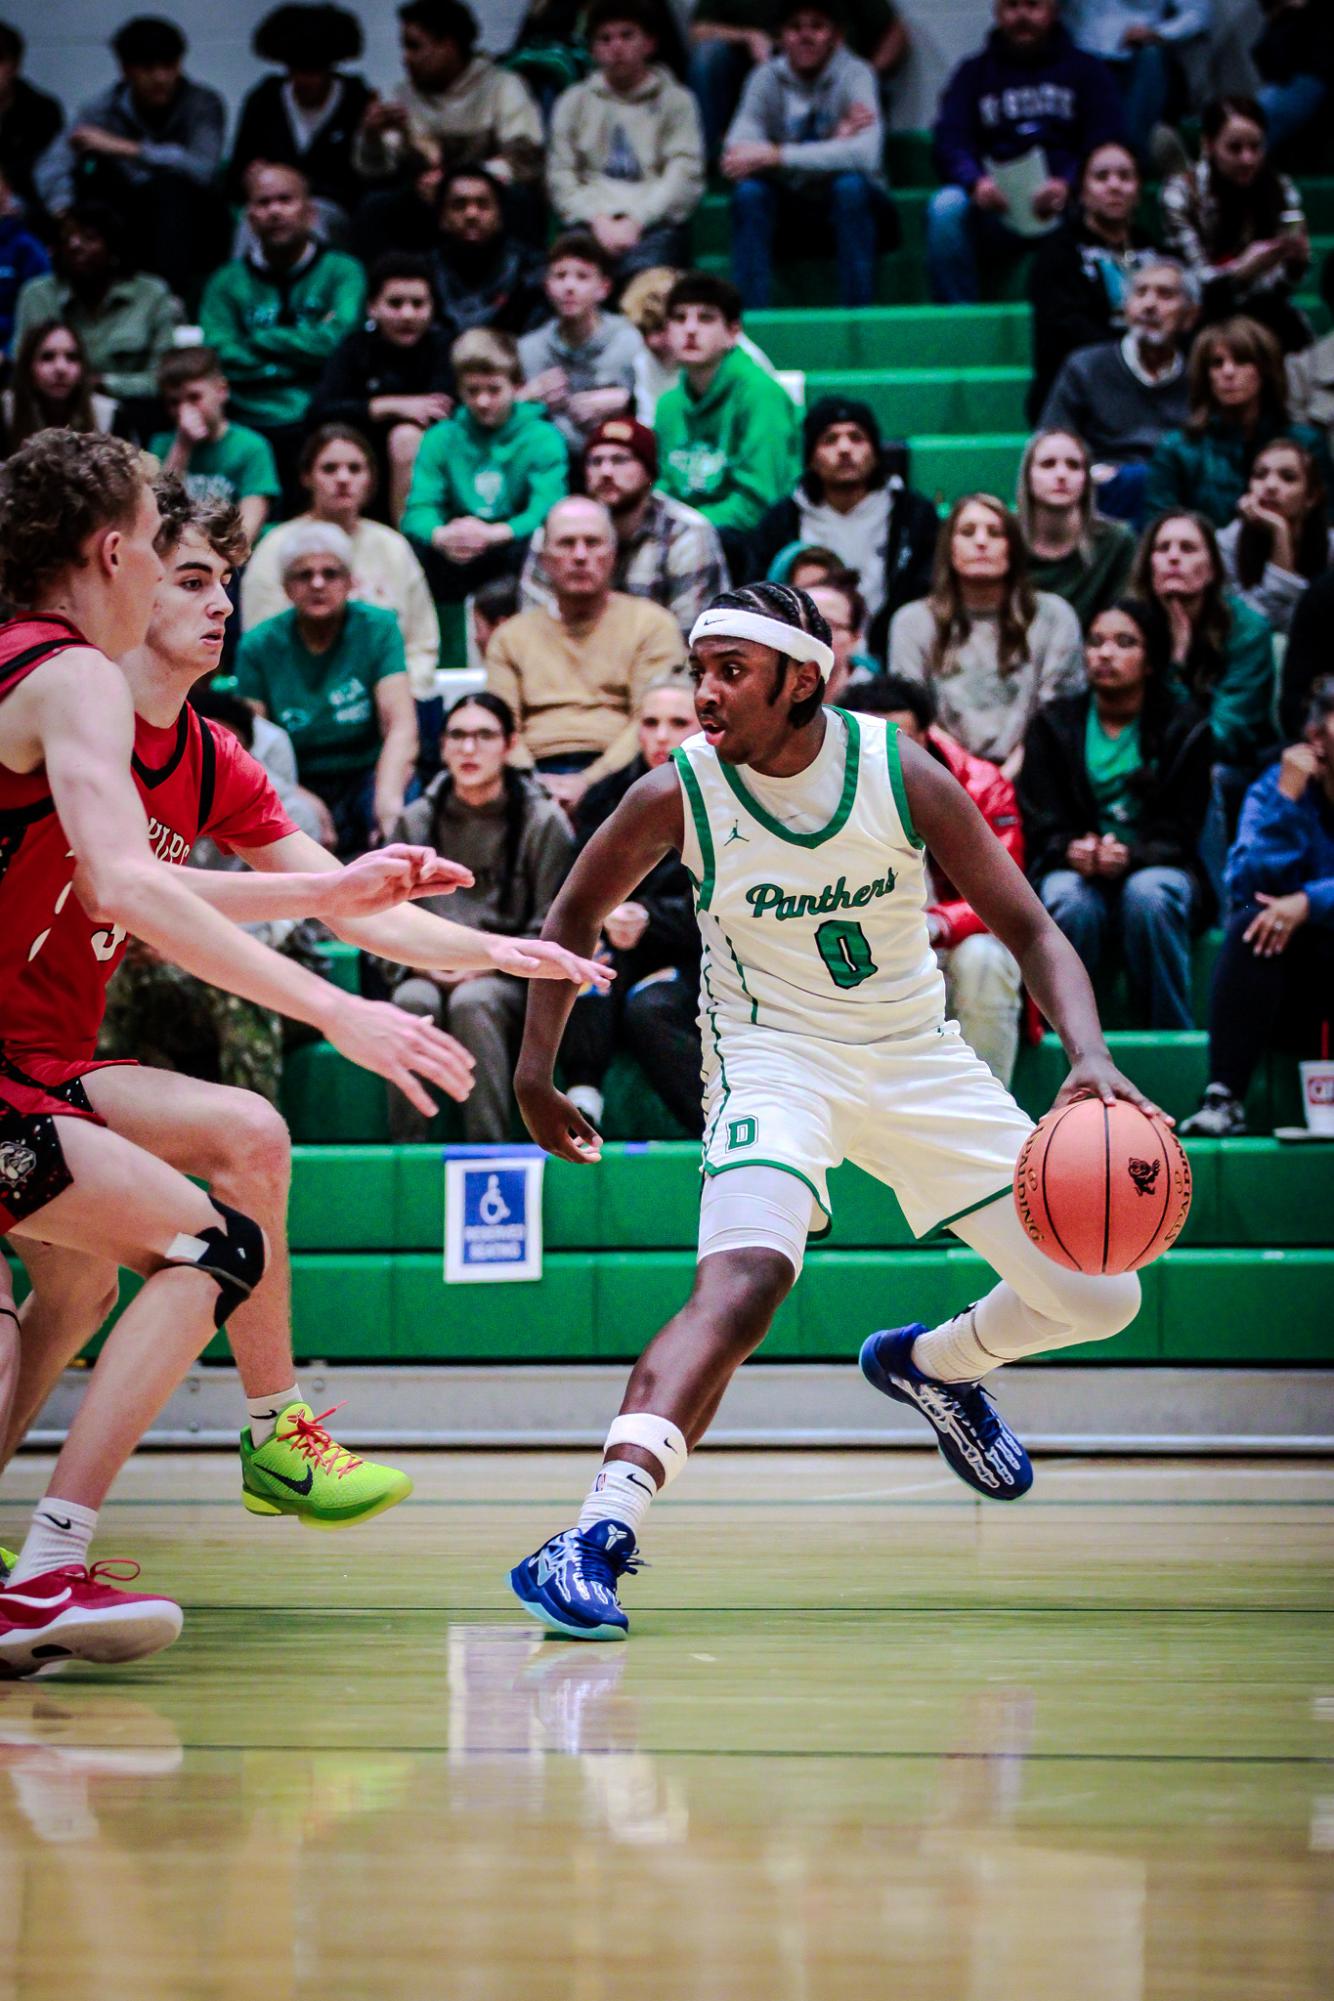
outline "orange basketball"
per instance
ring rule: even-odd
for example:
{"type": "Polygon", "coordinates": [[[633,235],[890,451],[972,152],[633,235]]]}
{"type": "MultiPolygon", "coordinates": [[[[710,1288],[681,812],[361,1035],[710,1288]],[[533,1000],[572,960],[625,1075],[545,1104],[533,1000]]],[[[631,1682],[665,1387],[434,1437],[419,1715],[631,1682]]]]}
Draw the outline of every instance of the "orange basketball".
{"type": "Polygon", "coordinates": [[[1089,1097],[1045,1115],[1025,1144],[1015,1170],[1015,1201],[1021,1224],[1034,1243],[1058,1265],[1091,1274],[1115,1274],[1137,1269],[1157,1258],[1179,1235],[1191,1206],[1191,1174],[1186,1155],[1165,1121],[1121,1100],[1110,1105],[1089,1097]]]}

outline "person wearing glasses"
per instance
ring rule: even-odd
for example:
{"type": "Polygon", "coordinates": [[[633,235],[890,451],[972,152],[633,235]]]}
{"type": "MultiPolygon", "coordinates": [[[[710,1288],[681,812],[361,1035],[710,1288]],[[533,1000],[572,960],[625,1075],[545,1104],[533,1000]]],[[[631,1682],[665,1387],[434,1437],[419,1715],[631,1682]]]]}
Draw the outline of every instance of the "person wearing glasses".
{"type": "MultiPolygon", "coordinates": [[[[565,814],[534,776],[507,765],[517,737],[514,713],[503,699],[485,691],[460,698],[446,714],[441,745],[443,768],[421,796],[405,807],[392,831],[392,840],[431,845],[472,870],[474,883],[443,898],[421,900],[458,923],[514,937],[537,937],[574,854],[574,838],[565,814]]],[[[504,1142],[510,1135],[513,1106],[511,1080],[524,1021],[524,983],[505,975],[432,972],[402,977],[403,968],[394,964],[392,998],[399,1007],[445,1024],[476,1060],[474,1089],[463,1109],[464,1138],[474,1144],[504,1142]]],[[[396,1143],[411,1143],[424,1138],[429,1121],[393,1086],[389,1086],[390,1132],[396,1143]]]]}

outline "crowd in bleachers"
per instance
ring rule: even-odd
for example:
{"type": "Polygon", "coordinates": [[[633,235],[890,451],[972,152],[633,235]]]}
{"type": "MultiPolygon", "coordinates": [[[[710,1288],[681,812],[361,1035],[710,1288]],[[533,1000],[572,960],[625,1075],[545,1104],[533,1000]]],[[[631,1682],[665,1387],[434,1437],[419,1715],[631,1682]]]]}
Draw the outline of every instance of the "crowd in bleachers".
{"type": "MultiPolygon", "coordinates": [[[[403,74],[382,92],[361,76],[358,19],[327,0],[277,5],[253,34],[259,76],[232,123],[171,20],[136,16],[114,35],[106,90],[64,107],[24,80],[22,36],[0,23],[0,322],[5,450],[50,424],[133,436],[194,492],[237,508],[251,555],[238,574],[225,675],[200,694],[271,769],[299,823],[345,856],[387,839],[431,840],[476,874],[449,914],[513,934],[536,932],[573,857],[632,782],[692,729],[685,639],[700,608],[731,580],[768,575],[810,588],[834,638],[833,699],[890,714],[959,777],[1098,978],[1123,961],[1137,1019],[1155,1030],[1191,1027],[1191,943],[1222,923],[1203,1132],[1242,1131],[1248,1078],[1272,1034],[1315,1035],[1334,1013],[1334,687],[1325,637],[1334,608],[1334,338],[1311,317],[1312,286],[1334,307],[1334,257],[1316,274],[1293,148],[1309,144],[1334,81],[1334,16],[1312,0],[1267,0],[1253,94],[1218,95],[1190,117],[1189,56],[1211,29],[1212,0],[999,0],[986,38],[950,75],[937,108],[924,263],[933,299],[964,306],[1025,275],[1034,320],[1028,438],[1014,495],[922,491],[907,442],[885,437],[873,403],[850,393],[804,397],[745,331],[797,260],[833,257],[832,288],[848,310],[883,303],[903,244],[888,129],[911,31],[890,0],[700,0],[685,36],[666,0],[533,0],[512,49],[493,57],[465,0],[406,0],[398,9],[403,74]],[[692,227],[711,186],[728,202],[731,277],[692,260],[692,227]]],[[[695,932],[685,871],[668,862],[606,924],[617,997],[577,1003],[563,1064],[582,1109],[597,1118],[614,1049],[633,1050],[682,1126],[698,1131],[695,932]]],[[[466,1136],[503,1138],[524,996],[515,980],[412,978],[369,964],[362,977],[448,1026],[480,1059],[466,1136]]],[[[929,922],[957,1015],[999,1075],[1012,1073],[1026,1019],[1016,964],[943,880],[929,922]]],[[[233,1007],[205,1023],[220,1072],[277,1091],[278,1038],[233,1007]]],[[[149,966],[135,968],[136,1004],[148,1016],[149,966]]],[[[396,1103],[393,1130],[413,1137],[417,1114],[396,1103]]]]}

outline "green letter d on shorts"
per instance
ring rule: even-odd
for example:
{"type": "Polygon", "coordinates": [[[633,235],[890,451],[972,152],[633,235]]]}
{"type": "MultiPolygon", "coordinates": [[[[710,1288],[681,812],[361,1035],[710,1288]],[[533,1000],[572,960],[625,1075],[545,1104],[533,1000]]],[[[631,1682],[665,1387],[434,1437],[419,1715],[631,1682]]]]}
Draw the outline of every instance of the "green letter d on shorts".
{"type": "Polygon", "coordinates": [[[726,1152],[744,1149],[754,1145],[757,1138],[757,1121],[751,1115],[732,1120],[727,1125],[726,1152]]]}

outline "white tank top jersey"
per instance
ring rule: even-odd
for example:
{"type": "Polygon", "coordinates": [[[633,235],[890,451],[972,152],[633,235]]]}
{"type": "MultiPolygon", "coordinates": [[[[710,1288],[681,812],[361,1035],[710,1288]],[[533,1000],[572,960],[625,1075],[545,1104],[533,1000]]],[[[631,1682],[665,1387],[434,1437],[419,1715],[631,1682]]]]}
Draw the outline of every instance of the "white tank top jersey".
{"type": "Polygon", "coordinates": [[[923,844],[913,828],[898,754],[898,729],[877,717],[826,709],[827,736],[845,732],[842,787],[832,814],[821,823],[799,814],[801,780],[758,780],[770,794],[781,781],[789,819],[812,826],[805,832],[774,817],[749,783],[749,772],[721,761],[700,733],[673,752],[684,805],[683,863],[692,879],[702,940],[701,1027],[707,1047],[751,1026],[851,1045],[914,1035],[944,1022],[945,991],[924,920],[928,893],[923,844]]]}

